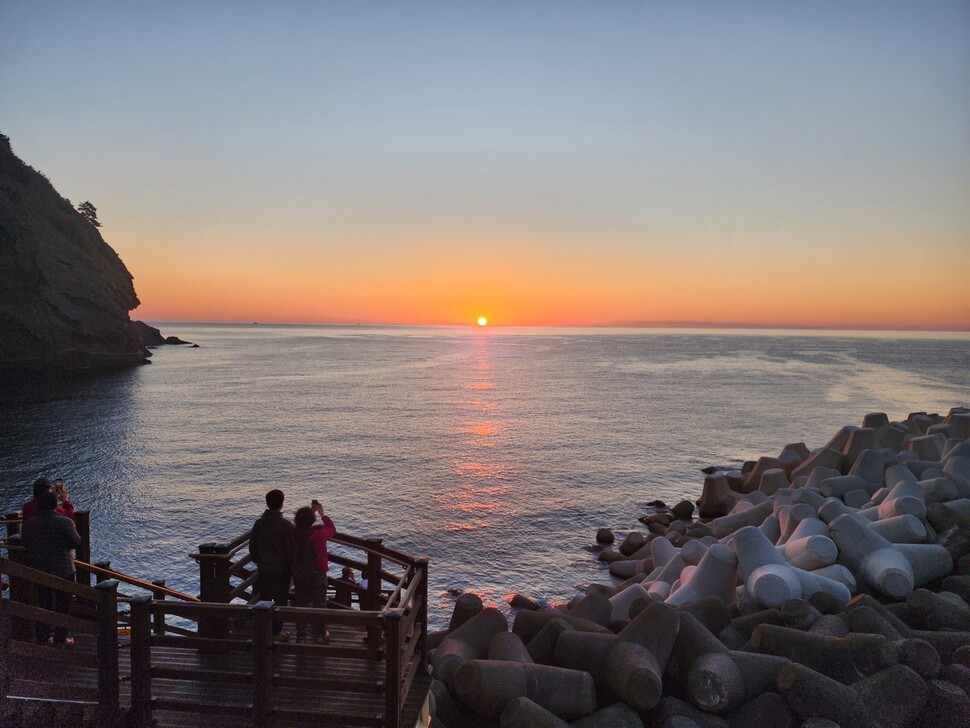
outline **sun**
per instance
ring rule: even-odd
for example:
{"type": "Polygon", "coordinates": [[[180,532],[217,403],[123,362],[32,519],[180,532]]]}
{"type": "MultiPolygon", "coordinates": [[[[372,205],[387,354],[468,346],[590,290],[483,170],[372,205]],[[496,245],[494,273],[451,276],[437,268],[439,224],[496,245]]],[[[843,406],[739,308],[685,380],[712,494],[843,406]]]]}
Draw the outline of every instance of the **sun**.
{"type": "Polygon", "coordinates": [[[488,321],[486,317],[484,316],[480,316],[477,320],[477,324],[481,327],[483,327],[487,325],[488,321]]]}

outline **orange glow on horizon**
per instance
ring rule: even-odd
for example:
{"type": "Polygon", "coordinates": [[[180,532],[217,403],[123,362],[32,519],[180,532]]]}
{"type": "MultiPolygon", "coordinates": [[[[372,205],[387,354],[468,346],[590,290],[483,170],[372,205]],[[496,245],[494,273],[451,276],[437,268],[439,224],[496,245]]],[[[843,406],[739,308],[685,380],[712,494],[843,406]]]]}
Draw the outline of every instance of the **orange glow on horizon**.
{"type": "Polygon", "coordinates": [[[630,244],[620,252],[600,253],[585,240],[556,237],[472,234],[442,235],[429,240],[403,235],[396,244],[408,254],[352,256],[349,252],[328,252],[319,239],[308,239],[279,254],[241,255],[219,236],[203,236],[190,253],[133,231],[139,239],[138,253],[119,251],[131,271],[141,304],[131,318],[152,321],[249,321],[293,323],[452,325],[499,321],[505,326],[717,326],[789,328],[970,330],[970,298],[965,285],[966,265],[954,265],[944,270],[921,267],[918,258],[910,265],[879,268],[879,274],[864,275],[871,249],[882,243],[881,257],[906,253],[909,240],[861,240],[857,250],[810,241],[760,254],[755,245],[716,248],[713,242],[671,238],[669,246],[630,244]],[[947,295],[903,295],[907,291],[938,291],[947,295]],[[474,252],[489,249],[489,260],[482,262],[474,252]],[[807,258],[802,251],[815,242],[815,253],[807,258]],[[481,301],[488,301],[488,318],[481,313],[481,301]],[[195,265],[183,264],[195,254],[195,265]]]}

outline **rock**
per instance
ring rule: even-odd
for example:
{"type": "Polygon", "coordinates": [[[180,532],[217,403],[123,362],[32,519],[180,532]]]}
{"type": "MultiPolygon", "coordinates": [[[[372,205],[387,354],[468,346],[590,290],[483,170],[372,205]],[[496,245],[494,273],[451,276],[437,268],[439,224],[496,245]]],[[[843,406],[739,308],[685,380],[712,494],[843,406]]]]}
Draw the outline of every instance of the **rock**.
{"type": "Polygon", "coordinates": [[[645,544],[645,539],[642,533],[635,531],[628,533],[618,548],[621,554],[628,556],[632,554],[645,544]]]}
{"type": "Polygon", "coordinates": [[[954,559],[958,559],[970,553],[970,517],[963,515],[944,503],[934,503],[927,508],[926,518],[929,523],[937,532],[937,543],[943,546],[954,559]]]}
{"type": "MultiPolygon", "coordinates": [[[[757,490],[765,473],[774,470],[783,470],[791,464],[785,462],[778,458],[768,457],[761,457],[745,476],[743,491],[747,493],[757,490]]],[[[787,472],[786,474],[786,483],[787,481],[787,472]]]]}
{"type": "Polygon", "coordinates": [[[886,728],[906,728],[924,708],[929,696],[929,691],[923,679],[911,669],[902,665],[896,665],[858,681],[852,686],[861,697],[871,717],[877,724],[886,728]]]}
{"type": "Polygon", "coordinates": [[[758,486],[759,491],[768,495],[774,495],[779,489],[786,488],[790,485],[788,478],[784,470],[780,468],[772,468],[763,471],[758,486]]]}
{"type": "Polygon", "coordinates": [[[643,728],[643,723],[636,712],[624,703],[617,702],[571,723],[572,728],[643,728]]]}
{"type": "Polygon", "coordinates": [[[672,508],[672,512],[675,518],[682,520],[691,520],[695,509],[694,503],[688,500],[682,500],[672,508]]]}
{"type": "Polygon", "coordinates": [[[705,478],[701,497],[699,501],[699,514],[701,518],[715,518],[727,515],[730,511],[737,499],[737,495],[730,486],[727,476],[722,473],[715,473],[705,478]]]}
{"type": "Polygon", "coordinates": [[[924,709],[911,725],[917,728],[945,728],[970,725],[970,698],[958,685],[934,678],[926,683],[929,690],[929,696],[924,709]]]}
{"type": "Polygon", "coordinates": [[[151,326],[142,321],[134,321],[133,323],[136,331],[139,337],[146,347],[154,348],[163,345],[187,345],[191,348],[199,348],[198,344],[192,344],[175,336],[163,337],[159,329],[151,326]]]}
{"type": "MultiPolygon", "coordinates": [[[[794,728],[796,724],[794,715],[783,698],[777,692],[764,692],[746,703],[735,711],[725,716],[733,728],[747,728],[754,726],[761,728],[794,728]]],[[[805,728],[808,723],[803,723],[801,728],[805,728]]]]}
{"type": "Polygon", "coordinates": [[[786,658],[747,652],[732,651],[723,653],[712,653],[698,657],[690,668],[687,687],[689,699],[698,707],[708,712],[721,714],[735,710],[745,703],[774,688],[779,670],[790,662],[786,658]]]}
{"type": "Polygon", "coordinates": [[[597,559],[600,561],[607,563],[612,563],[618,561],[625,560],[627,557],[615,550],[611,549],[605,549],[599,553],[597,559]]]}
{"type": "Polygon", "coordinates": [[[878,429],[889,424],[888,416],[882,412],[867,413],[863,419],[862,427],[869,428],[878,429]]]}
{"type": "Polygon", "coordinates": [[[142,321],[132,321],[136,332],[143,343],[147,346],[157,346],[165,344],[165,339],[159,330],[149,325],[142,321]]]}
{"type": "Polygon", "coordinates": [[[929,435],[910,439],[908,446],[910,451],[916,454],[920,461],[939,461],[942,456],[942,449],[941,440],[945,440],[941,436],[935,435],[929,435]]]}
{"type": "Polygon", "coordinates": [[[548,621],[542,628],[525,646],[530,659],[526,662],[531,662],[549,665],[553,664],[556,646],[559,638],[564,632],[573,631],[574,627],[564,619],[559,618],[548,621]]]}
{"type": "Polygon", "coordinates": [[[517,697],[508,702],[501,714],[500,719],[502,728],[569,728],[570,724],[562,720],[533,701],[524,697],[517,697]]]}
{"type": "Polygon", "coordinates": [[[870,728],[870,719],[868,711],[861,697],[850,687],[797,663],[790,663],[780,670],[777,680],[777,689],[793,711],[803,718],[817,717],[829,719],[842,728],[870,728]]]}
{"type": "Polygon", "coordinates": [[[480,596],[471,592],[461,593],[456,601],[448,629],[450,633],[455,630],[484,609],[483,603],[480,596]]]}
{"type": "Polygon", "coordinates": [[[802,475],[810,475],[815,468],[820,467],[832,468],[837,471],[841,472],[845,457],[841,450],[834,449],[830,447],[826,447],[816,451],[791,473],[791,478],[794,479],[802,475]]]}
{"type": "MultiPolygon", "coordinates": [[[[435,677],[451,687],[457,670],[468,660],[486,657],[491,640],[495,635],[508,629],[507,620],[497,609],[489,608],[483,610],[471,618],[446,637],[435,651],[431,659],[435,677]]],[[[519,614],[533,614],[533,612],[521,612],[519,614]]]]}
{"type": "Polygon", "coordinates": [[[521,609],[536,610],[541,609],[541,605],[535,600],[520,594],[514,594],[510,600],[510,606],[515,609],[521,609]]]}
{"type": "Polygon", "coordinates": [[[778,458],[785,461],[787,455],[790,454],[796,456],[801,463],[811,455],[811,452],[804,442],[786,444],[778,458]]]}
{"type": "Polygon", "coordinates": [[[466,662],[458,669],[455,678],[455,691],[460,700],[482,714],[488,716],[499,716],[513,699],[520,697],[527,698],[563,720],[570,721],[593,712],[596,706],[595,687],[591,675],[587,672],[545,665],[474,659],[466,662]]]}
{"type": "Polygon", "coordinates": [[[58,194],[47,179],[15,156],[5,136],[0,139],[0,332],[0,371],[77,371],[128,367],[148,363],[147,354],[128,315],[139,304],[129,271],[94,226],[58,194]]]}
{"type": "Polygon", "coordinates": [[[597,543],[608,545],[614,543],[615,539],[614,533],[609,528],[601,528],[597,530],[596,537],[597,543]]]}
{"type": "Polygon", "coordinates": [[[970,696],[970,667],[960,664],[951,664],[942,669],[938,678],[956,685],[970,696]]]}

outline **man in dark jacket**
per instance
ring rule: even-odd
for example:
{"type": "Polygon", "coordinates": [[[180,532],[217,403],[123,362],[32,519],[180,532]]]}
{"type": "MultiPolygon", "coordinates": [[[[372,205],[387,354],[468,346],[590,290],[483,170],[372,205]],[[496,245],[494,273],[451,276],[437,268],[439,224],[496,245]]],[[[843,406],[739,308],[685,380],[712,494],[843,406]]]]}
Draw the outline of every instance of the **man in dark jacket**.
{"type": "MultiPolygon", "coordinates": [[[[281,490],[275,489],[268,492],[265,497],[267,509],[253,525],[250,536],[249,551],[257,567],[257,577],[255,590],[261,600],[273,600],[277,606],[287,606],[292,573],[294,525],[281,514],[285,494],[281,490]]],[[[274,620],[273,631],[283,642],[290,636],[282,630],[282,621],[274,620]]]]}
{"type": "MultiPolygon", "coordinates": [[[[81,545],[81,538],[72,520],[56,512],[57,496],[51,492],[37,494],[38,515],[22,524],[22,540],[26,549],[27,565],[33,568],[70,581],[75,581],[74,550],[81,545]]],[[[71,597],[70,592],[43,586],[37,586],[38,606],[43,609],[56,611],[65,614],[69,612],[71,597]]],[[[37,621],[35,628],[38,642],[45,643],[51,638],[50,625],[37,621]]],[[[53,646],[61,647],[67,644],[67,628],[56,626],[53,631],[53,646]]]]}

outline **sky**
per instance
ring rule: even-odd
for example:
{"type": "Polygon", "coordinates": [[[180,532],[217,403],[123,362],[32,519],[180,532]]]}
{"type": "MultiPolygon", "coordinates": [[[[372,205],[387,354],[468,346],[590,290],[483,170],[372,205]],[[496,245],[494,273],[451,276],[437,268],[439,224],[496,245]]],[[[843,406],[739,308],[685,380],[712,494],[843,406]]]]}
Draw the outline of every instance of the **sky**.
{"type": "Polygon", "coordinates": [[[23,160],[48,175],[62,196],[96,204],[104,236],[130,269],[142,305],[131,315],[146,320],[468,324],[485,315],[493,325],[700,325],[970,330],[970,2],[963,0],[674,1],[406,2],[90,1],[0,0],[0,128],[23,160]]]}

